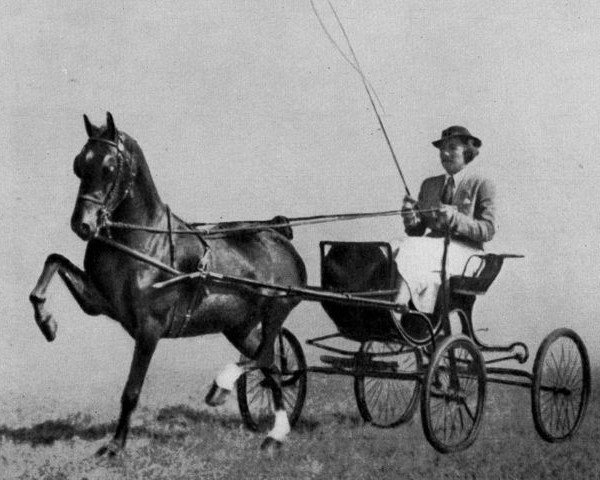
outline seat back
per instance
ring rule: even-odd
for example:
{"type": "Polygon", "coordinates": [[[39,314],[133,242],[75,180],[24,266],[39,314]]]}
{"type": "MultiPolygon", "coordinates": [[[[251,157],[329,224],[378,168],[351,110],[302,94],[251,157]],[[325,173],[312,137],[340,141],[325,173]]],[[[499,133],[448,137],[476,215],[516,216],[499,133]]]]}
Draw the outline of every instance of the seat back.
{"type": "MultiPolygon", "coordinates": [[[[396,297],[399,278],[394,264],[390,244],[383,242],[344,242],[322,241],[320,245],[321,261],[321,285],[324,290],[347,293],[352,295],[392,301],[396,297]]],[[[353,340],[360,341],[383,339],[390,340],[398,336],[393,320],[391,311],[379,308],[367,307],[357,307],[324,301],[321,304],[342,335],[353,340]]]]}
{"type": "Polygon", "coordinates": [[[499,273],[506,258],[522,258],[522,255],[510,254],[497,254],[490,253],[486,254],[479,254],[471,256],[468,260],[462,275],[454,276],[450,277],[450,294],[473,295],[481,295],[485,294],[499,273]],[[480,259],[480,264],[472,275],[466,275],[470,262],[476,258],[480,259]]]}

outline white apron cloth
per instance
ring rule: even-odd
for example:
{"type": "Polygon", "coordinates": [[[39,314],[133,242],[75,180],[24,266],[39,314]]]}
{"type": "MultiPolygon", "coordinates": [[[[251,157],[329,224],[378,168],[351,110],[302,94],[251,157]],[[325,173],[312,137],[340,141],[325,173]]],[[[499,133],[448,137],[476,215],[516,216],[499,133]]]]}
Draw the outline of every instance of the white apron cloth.
{"type": "MultiPolygon", "coordinates": [[[[415,309],[425,313],[432,313],[435,307],[438,293],[441,283],[441,264],[444,247],[444,238],[418,237],[407,237],[400,240],[394,240],[390,242],[397,267],[402,279],[399,296],[397,301],[404,304],[408,303],[408,299],[412,299],[415,309]]],[[[484,252],[459,241],[451,240],[449,246],[447,258],[446,273],[447,279],[452,275],[461,275],[469,258],[473,255],[484,252]]],[[[472,274],[480,264],[479,258],[469,261],[467,275],[472,274]]]]}

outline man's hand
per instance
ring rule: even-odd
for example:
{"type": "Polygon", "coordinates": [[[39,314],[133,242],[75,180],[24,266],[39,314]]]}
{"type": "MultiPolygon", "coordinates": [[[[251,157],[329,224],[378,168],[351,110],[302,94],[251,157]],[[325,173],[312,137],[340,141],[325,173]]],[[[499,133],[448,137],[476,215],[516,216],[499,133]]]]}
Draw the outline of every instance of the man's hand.
{"type": "Polygon", "coordinates": [[[415,213],[415,207],[418,202],[409,196],[405,196],[403,201],[401,214],[403,218],[404,222],[406,226],[414,226],[418,221],[418,216],[416,211],[415,213]]]}
{"type": "Polygon", "coordinates": [[[453,222],[457,213],[457,207],[453,205],[444,204],[440,204],[438,211],[438,217],[441,224],[448,227],[452,225],[453,222]]]}

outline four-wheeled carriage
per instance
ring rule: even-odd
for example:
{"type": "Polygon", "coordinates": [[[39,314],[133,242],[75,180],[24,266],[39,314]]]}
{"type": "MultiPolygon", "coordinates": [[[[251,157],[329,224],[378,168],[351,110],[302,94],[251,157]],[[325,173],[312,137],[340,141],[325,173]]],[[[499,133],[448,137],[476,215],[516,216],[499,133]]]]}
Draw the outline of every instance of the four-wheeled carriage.
{"type": "MultiPolygon", "coordinates": [[[[529,357],[527,346],[520,341],[506,346],[489,346],[479,340],[473,327],[472,312],[476,296],[486,293],[507,258],[515,258],[519,255],[501,254],[474,255],[468,262],[480,262],[473,274],[449,277],[434,313],[426,315],[413,309],[405,310],[394,304],[400,281],[389,244],[381,242],[321,242],[321,288],[313,288],[308,300],[319,300],[319,292],[333,294],[320,300],[324,309],[337,328],[337,333],[307,340],[308,344],[327,351],[318,366],[307,366],[300,344],[292,333],[283,328],[275,348],[291,424],[298,420],[306,394],[307,372],[353,376],[357,406],[363,419],[379,427],[395,427],[412,418],[420,402],[422,423],[426,438],[439,452],[451,452],[465,449],[475,441],[482,419],[488,383],[508,384],[530,388],[534,425],[541,437],[550,442],[568,439],[578,430],[584,416],[590,391],[590,366],[586,349],[578,334],[567,328],[555,330],[544,339],[536,355],[532,373],[523,370],[495,366],[500,362],[515,361],[523,365],[529,357]],[[350,351],[333,345],[328,341],[339,338],[358,343],[358,348],[350,351]],[[461,333],[452,332],[451,324],[459,327],[461,333]]],[[[255,429],[262,419],[272,415],[270,390],[257,369],[244,374],[238,382],[238,401],[245,424],[255,429]]]]}

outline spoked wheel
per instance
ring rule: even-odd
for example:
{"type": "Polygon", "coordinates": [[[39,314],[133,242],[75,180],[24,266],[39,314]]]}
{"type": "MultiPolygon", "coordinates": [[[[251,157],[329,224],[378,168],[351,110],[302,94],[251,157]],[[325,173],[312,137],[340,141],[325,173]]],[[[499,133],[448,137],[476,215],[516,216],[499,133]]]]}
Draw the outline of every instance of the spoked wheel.
{"type": "MultiPolygon", "coordinates": [[[[299,418],[305,401],[307,385],[306,361],[301,345],[294,335],[284,327],[274,342],[275,364],[281,373],[280,381],[285,408],[291,427],[295,424],[299,418]]],[[[238,405],[245,425],[252,430],[258,430],[269,425],[274,415],[274,406],[272,392],[261,370],[256,369],[245,373],[237,381],[237,393],[238,405]]]]}
{"type": "Polygon", "coordinates": [[[572,437],[580,426],[584,417],[589,398],[591,381],[590,376],[590,363],[586,348],[581,339],[573,330],[563,328],[552,331],[543,341],[536,355],[533,371],[532,394],[532,408],[535,427],[540,436],[548,442],[554,442],[563,441],[572,437]]]}
{"type": "Polygon", "coordinates": [[[365,362],[364,368],[380,373],[412,373],[416,375],[413,379],[390,378],[367,376],[356,376],[354,386],[357,405],[362,418],[376,426],[384,428],[391,428],[406,422],[412,418],[418,404],[421,387],[417,374],[422,368],[422,356],[420,350],[394,343],[385,343],[373,341],[362,343],[360,353],[375,354],[371,357],[373,365],[369,367],[369,361],[365,362]]]}
{"type": "Polygon", "coordinates": [[[486,371],[482,355],[473,342],[467,337],[461,335],[446,338],[435,351],[426,375],[422,394],[421,411],[424,433],[431,445],[441,453],[456,452],[469,447],[476,439],[483,414],[486,392],[486,371]]]}

